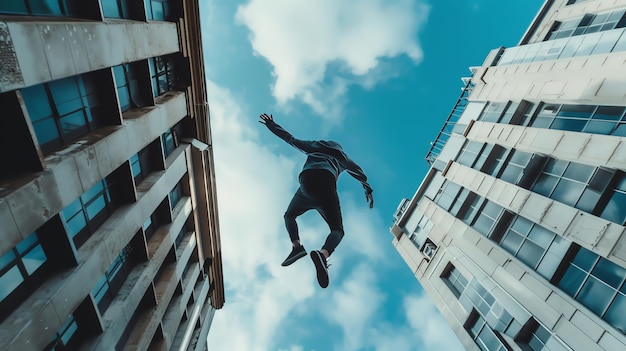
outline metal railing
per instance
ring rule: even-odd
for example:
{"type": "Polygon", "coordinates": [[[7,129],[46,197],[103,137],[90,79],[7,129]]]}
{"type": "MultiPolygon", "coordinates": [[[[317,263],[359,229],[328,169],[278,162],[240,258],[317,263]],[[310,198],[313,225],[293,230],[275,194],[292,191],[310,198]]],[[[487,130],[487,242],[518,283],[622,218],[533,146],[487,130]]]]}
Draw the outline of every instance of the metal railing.
{"type": "Polygon", "coordinates": [[[462,92],[450,114],[448,116],[434,142],[431,142],[431,146],[425,158],[429,165],[431,167],[448,140],[456,123],[464,111],[468,103],[468,98],[475,84],[471,80],[467,80],[462,92]]]}

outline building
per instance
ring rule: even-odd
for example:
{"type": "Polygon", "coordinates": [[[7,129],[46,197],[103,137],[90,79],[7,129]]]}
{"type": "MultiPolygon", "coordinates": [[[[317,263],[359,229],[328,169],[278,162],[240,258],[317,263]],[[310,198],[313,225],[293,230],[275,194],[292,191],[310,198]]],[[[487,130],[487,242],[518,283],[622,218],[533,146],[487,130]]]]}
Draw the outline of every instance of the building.
{"type": "Polygon", "coordinates": [[[493,49],[480,67],[474,67],[459,99],[427,157],[431,167],[413,198],[400,202],[391,231],[395,247],[464,345],[469,350],[626,350],[626,114],[626,0],[546,0],[517,47],[493,49]]]}
{"type": "Polygon", "coordinates": [[[207,350],[207,335],[215,311],[225,304],[214,170],[201,38],[198,0],[73,0],[51,1],[13,0],[0,3],[0,350],[167,350],[207,350]]]}

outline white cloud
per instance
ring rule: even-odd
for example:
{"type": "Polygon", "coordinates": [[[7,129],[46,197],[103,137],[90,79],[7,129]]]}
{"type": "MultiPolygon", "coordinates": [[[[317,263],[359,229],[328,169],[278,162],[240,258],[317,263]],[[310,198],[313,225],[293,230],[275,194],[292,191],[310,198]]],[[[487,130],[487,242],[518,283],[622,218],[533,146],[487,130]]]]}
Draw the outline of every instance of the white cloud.
{"type": "Polygon", "coordinates": [[[250,39],[255,53],[270,61],[276,81],[272,87],[274,96],[282,106],[295,98],[310,106],[318,114],[328,117],[338,117],[349,84],[360,84],[370,88],[381,75],[381,59],[406,55],[417,64],[422,58],[423,54],[417,39],[417,32],[426,20],[429,9],[428,5],[409,0],[319,0],[315,1],[301,0],[253,0],[237,9],[236,19],[251,30],[250,39]]]}
{"type": "Polygon", "coordinates": [[[407,319],[412,329],[418,334],[426,350],[442,350],[453,351],[457,350],[462,351],[464,348],[458,339],[454,335],[444,318],[440,315],[432,301],[425,295],[409,296],[404,299],[404,305],[407,315],[407,319]]]}

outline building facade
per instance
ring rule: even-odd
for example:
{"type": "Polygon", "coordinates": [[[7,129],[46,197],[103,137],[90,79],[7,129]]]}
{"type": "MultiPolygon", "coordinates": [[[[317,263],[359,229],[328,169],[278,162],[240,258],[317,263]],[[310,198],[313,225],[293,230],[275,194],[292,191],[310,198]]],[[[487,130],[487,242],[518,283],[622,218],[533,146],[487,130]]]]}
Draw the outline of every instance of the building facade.
{"type": "Polygon", "coordinates": [[[546,0],[517,47],[493,49],[480,67],[472,67],[472,79],[464,79],[465,88],[427,157],[431,167],[413,198],[403,200],[399,206],[391,230],[395,247],[464,345],[469,350],[626,350],[626,61],[626,0],[546,0]]]}
{"type": "Polygon", "coordinates": [[[0,350],[207,350],[207,335],[215,311],[225,304],[213,159],[201,37],[198,0],[66,0],[52,1],[14,0],[0,2],[0,227],[0,350]]]}

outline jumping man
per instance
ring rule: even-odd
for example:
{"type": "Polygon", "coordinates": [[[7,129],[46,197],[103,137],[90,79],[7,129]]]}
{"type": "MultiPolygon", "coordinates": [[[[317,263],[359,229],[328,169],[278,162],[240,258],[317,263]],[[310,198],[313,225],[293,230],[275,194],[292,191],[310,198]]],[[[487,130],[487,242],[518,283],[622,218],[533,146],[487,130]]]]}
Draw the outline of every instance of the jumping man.
{"type": "Polygon", "coordinates": [[[311,209],[316,209],[331,229],[321,250],[311,251],[310,256],[316,268],[318,282],[323,289],[329,285],[328,267],[327,260],[344,236],[342,218],[336,185],[338,177],[344,170],[357,180],[361,182],[365,191],[365,196],[370,208],[374,206],[373,192],[362,169],[344,153],[340,144],[336,142],[323,140],[305,141],[294,138],[290,133],[274,122],[273,116],[264,113],[260,117],[263,124],[274,134],[307,155],[307,159],[299,176],[299,187],[292,199],[284,215],[285,224],[293,246],[292,251],[282,263],[282,266],[288,266],[306,255],[306,250],[300,242],[296,218],[311,209]]]}

